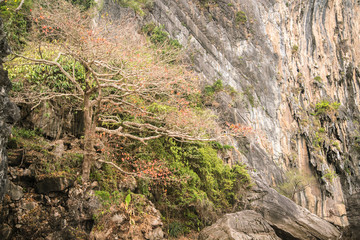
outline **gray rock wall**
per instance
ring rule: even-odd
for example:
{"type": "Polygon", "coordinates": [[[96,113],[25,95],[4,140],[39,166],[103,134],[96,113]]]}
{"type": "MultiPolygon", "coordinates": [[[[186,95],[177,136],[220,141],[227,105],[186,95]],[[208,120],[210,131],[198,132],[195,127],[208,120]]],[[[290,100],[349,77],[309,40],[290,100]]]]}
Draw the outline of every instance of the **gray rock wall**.
{"type": "MultiPolygon", "coordinates": [[[[19,118],[19,113],[18,109],[15,104],[11,103],[9,99],[8,94],[11,88],[11,83],[9,79],[6,71],[0,66],[0,200],[1,203],[7,187],[7,156],[6,147],[8,136],[11,134],[10,129],[11,125],[19,118]]],[[[3,26],[1,18],[0,21],[0,65],[2,64],[2,59],[9,54],[10,50],[6,42],[5,35],[3,31],[3,26]]]]}

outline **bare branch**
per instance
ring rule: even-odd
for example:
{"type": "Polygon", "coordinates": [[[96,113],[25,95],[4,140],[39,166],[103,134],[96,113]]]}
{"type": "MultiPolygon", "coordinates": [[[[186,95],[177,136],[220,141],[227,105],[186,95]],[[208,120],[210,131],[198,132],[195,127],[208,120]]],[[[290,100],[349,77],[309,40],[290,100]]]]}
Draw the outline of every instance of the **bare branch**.
{"type": "Polygon", "coordinates": [[[112,162],[107,161],[99,159],[96,161],[103,163],[105,163],[111,165],[121,172],[122,173],[128,175],[130,175],[138,177],[138,174],[129,172],[127,172],[122,169],[118,166],[112,162]]]}
{"type": "Polygon", "coordinates": [[[163,179],[159,178],[155,178],[141,175],[137,173],[133,173],[125,171],[117,165],[115,163],[107,161],[100,159],[96,160],[101,163],[105,163],[110,165],[112,166],[121,172],[122,174],[129,175],[140,178],[145,179],[155,180],[159,180],[163,181],[163,179]]]}
{"type": "Polygon", "coordinates": [[[15,12],[19,11],[22,7],[22,5],[23,5],[25,0],[21,0],[20,4],[19,5],[15,10],[15,12]]]}

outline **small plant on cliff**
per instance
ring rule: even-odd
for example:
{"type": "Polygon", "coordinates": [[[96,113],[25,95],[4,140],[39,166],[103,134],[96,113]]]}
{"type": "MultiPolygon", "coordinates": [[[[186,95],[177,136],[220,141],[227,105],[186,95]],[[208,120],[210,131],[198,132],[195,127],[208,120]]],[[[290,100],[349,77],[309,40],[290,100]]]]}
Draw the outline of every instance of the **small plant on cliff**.
{"type": "Polygon", "coordinates": [[[334,102],[330,103],[330,102],[326,100],[322,100],[322,101],[316,104],[315,109],[315,113],[311,114],[315,116],[316,116],[327,113],[334,112],[339,109],[339,108],[341,104],[338,102],[334,102]]]}
{"type": "Polygon", "coordinates": [[[309,175],[301,173],[298,169],[293,169],[286,172],[285,177],[286,178],[284,182],[277,187],[278,192],[291,199],[294,200],[295,195],[300,192],[305,190],[308,187],[315,184],[316,182],[315,178],[309,175]]]}
{"type": "Polygon", "coordinates": [[[336,175],[335,171],[328,170],[327,173],[322,176],[322,179],[325,179],[328,180],[331,184],[336,177],[336,175]]]}
{"type": "Polygon", "coordinates": [[[152,7],[153,1],[151,0],[115,0],[120,6],[124,7],[128,7],[132,9],[137,13],[142,16],[145,15],[145,11],[146,9],[150,9],[152,7]]]}
{"type": "Polygon", "coordinates": [[[244,11],[240,11],[236,13],[235,18],[235,22],[238,24],[243,24],[247,22],[247,17],[244,11]]]}

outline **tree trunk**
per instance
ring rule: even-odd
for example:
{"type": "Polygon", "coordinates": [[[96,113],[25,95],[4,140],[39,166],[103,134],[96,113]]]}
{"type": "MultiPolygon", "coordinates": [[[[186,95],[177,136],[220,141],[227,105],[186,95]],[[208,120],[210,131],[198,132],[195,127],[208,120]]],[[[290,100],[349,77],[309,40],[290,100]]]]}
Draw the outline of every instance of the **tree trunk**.
{"type": "Polygon", "coordinates": [[[84,156],[82,168],[82,181],[85,182],[89,181],[90,171],[92,165],[94,160],[94,129],[92,118],[92,108],[90,102],[90,94],[85,94],[84,99],[84,126],[85,130],[84,137],[84,156]]]}

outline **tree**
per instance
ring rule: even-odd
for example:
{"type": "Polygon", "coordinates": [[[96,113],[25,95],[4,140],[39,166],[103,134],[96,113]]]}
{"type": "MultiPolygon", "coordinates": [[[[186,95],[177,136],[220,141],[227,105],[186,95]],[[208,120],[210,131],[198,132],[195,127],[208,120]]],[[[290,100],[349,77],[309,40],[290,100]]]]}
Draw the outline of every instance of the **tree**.
{"type": "Polygon", "coordinates": [[[297,169],[292,169],[285,173],[286,181],[277,187],[277,189],[280,193],[293,200],[294,200],[296,194],[303,191],[308,187],[313,186],[316,182],[316,181],[314,177],[310,175],[299,173],[301,172],[297,169]]]}
{"type": "Polygon", "coordinates": [[[163,54],[161,49],[154,50],[148,46],[143,36],[132,30],[131,24],[121,23],[112,23],[104,19],[94,24],[91,11],[83,11],[67,2],[62,0],[56,1],[47,1],[39,0],[32,10],[34,38],[38,51],[37,55],[15,54],[17,56],[41,66],[49,66],[57,70],[65,79],[68,86],[57,91],[48,87],[44,87],[38,92],[34,92],[21,97],[33,101],[43,101],[51,98],[66,97],[72,99],[72,104],[77,104],[83,109],[85,130],[84,135],[84,157],[82,171],[82,177],[85,182],[89,179],[90,169],[95,157],[94,145],[97,131],[104,134],[137,140],[145,144],[149,140],[167,136],[179,141],[206,140],[211,140],[205,126],[206,120],[200,120],[195,110],[189,107],[188,95],[198,93],[195,87],[196,77],[184,68],[169,64],[166,57],[159,57],[163,54]]]}

